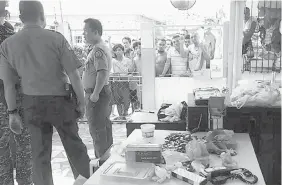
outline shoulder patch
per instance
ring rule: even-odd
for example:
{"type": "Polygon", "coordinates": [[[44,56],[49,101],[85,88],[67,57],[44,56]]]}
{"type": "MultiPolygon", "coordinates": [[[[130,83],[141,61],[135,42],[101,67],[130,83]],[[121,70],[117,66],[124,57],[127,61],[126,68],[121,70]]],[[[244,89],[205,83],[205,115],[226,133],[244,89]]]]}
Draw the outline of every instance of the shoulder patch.
{"type": "Polygon", "coordinates": [[[94,54],[95,58],[102,58],[104,53],[104,52],[101,48],[97,48],[96,50],[95,48],[95,53],[94,54]]]}

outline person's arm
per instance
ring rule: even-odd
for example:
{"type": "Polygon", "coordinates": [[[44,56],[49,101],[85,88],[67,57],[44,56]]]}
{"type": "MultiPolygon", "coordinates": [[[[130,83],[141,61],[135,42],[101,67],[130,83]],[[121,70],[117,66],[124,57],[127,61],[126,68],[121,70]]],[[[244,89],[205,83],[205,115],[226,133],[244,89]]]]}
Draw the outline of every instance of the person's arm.
{"type": "Polygon", "coordinates": [[[83,104],[85,104],[84,99],[84,87],[83,87],[79,72],[78,71],[77,69],[71,72],[67,73],[70,81],[72,85],[72,87],[77,97],[78,103],[79,104],[85,105],[83,104]]]}
{"type": "MultiPolygon", "coordinates": [[[[191,71],[190,68],[189,61],[190,63],[189,52],[187,52],[187,70],[188,72],[191,71]]],[[[189,50],[188,49],[188,51],[189,51],[189,50]]]]}
{"type": "Polygon", "coordinates": [[[257,23],[254,21],[253,21],[251,25],[251,27],[248,32],[245,32],[244,35],[243,42],[243,46],[245,44],[250,40],[254,33],[256,28],[257,23]]]}
{"type": "Polygon", "coordinates": [[[108,71],[109,70],[107,70],[102,69],[98,71],[97,74],[96,83],[95,88],[93,94],[95,94],[99,95],[101,91],[105,85],[107,79],[108,71]]]}
{"type": "Polygon", "coordinates": [[[15,87],[16,83],[19,83],[19,78],[16,71],[14,70],[8,61],[2,45],[0,49],[0,78],[3,82],[4,86],[4,90],[6,102],[8,107],[8,110],[14,110],[17,108],[16,97],[16,89],[15,87]]]}
{"type": "Polygon", "coordinates": [[[132,59],[130,65],[129,63],[129,68],[128,72],[131,73],[131,74],[136,72],[137,71],[137,67],[134,59],[132,59]]]}
{"type": "Polygon", "coordinates": [[[94,66],[95,65],[97,72],[96,84],[93,93],[94,95],[98,96],[105,85],[108,79],[107,78],[109,71],[108,63],[106,55],[103,49],[96,47],[94,51],[95,62],[94,66]]]}
{"type": "Polygon", "coordinates": [[[171,58],[167,58],[164,68],[164,69],[161,76],[165,76],[167,73],[171,65],[171,58]]]}
{"type": "Polygon", "coordinates": [[[84,89],[81,80],[78,70],[82,65],[82,64],[77,57],[66,39],[62,36],[62,42],[60,46],[59,45],[60,53],[60,60],[62,65],[66,72],[68,76],[74,91],[77,97],[78,105],[82,107],[83,106],[85,105],[84,94],[84,89]]]}
{"type": "Polygon", "coordinates": [[[162,74],[159,76],[165,76],[169,70],[171,66],[171,50],[169,50],[168,52],[167,50],[167,55],[165,64],[162,74]]]}
{"type": "Polygon", "coordinates": [[[210,57],[204,45],[201,43],[200,46],[202,50],[202,58],[203,56],[205,60],[210,60],[210,57]]]}
{"type": "Polygon", "coordinates": [[[180,54],[182,58],[186,58],[188,54],[186,49],[185,51],[184,44],[184,40],[181,40],[180,43],[180,54]]]}

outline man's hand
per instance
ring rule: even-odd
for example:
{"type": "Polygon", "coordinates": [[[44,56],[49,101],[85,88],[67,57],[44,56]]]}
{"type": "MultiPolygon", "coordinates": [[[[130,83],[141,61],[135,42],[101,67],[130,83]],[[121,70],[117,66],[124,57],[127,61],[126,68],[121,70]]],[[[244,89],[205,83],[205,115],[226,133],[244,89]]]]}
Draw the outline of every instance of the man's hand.
{"type": "Polygon", "coordinates": [[[78,114],[78,118],[80,119],[84,117],[85,113],[85,104],[83,103],[79,103],[77,108],[76,109],[76,110],[78,114]]]}
{"type": "Polygon", "coordinates": [[[90,96],[90,100],[95,103],[99,100],[99,94],[97,94],[93,92],[90,96]]]}
{"type": "Polygon", "coordinates": [[[21,134],[22,132],[23,127],[22,120],[19,114],[17,113],[15,114],[10,114],[9,117],[9,126],[12,132],[16,134],[21,134]]]}

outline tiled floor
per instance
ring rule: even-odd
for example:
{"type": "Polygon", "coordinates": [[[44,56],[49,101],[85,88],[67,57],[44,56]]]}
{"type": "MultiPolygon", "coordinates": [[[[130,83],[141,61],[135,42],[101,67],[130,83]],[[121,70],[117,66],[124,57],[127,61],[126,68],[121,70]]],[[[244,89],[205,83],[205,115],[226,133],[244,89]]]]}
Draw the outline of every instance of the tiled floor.
{"type": "MultiPolygon", "coordinates": [[[[71,185],[74,181],[73,175],[63,147],[59,136],[58,133],[54,133],[53,138],[52,162],[53,176],[55,185],[67,184],[71,185]]],[[[87,147],[90,158],[94,158],[94,152],[92,139],[89,132],[88,125],[89,124],[79,124],[79,134],[83,141],[87,147]]],[[[114,145],[116,146],[120,144],[126,137],[126,130],[125,123],[121,124],[113,124],[113,131],[114,145]]]]}

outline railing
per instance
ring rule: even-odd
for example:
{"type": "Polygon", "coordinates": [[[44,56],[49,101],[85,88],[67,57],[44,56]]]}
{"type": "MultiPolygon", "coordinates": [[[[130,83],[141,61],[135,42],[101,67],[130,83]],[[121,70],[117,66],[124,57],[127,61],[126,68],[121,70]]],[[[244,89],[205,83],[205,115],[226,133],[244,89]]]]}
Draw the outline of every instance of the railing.
{"type": "Polygon", "coordinates": [[[112,93],[112,101],[111,103],[113,107],[112,113],[114,117],[113,118],[114,121],[126,121],[126,117],[136,111],[142,109],[142,76],[140,76],[136,73],[134,74],[123,75],[121,74],[112,74],[110,77],[110,82],[112,93]],[[117,112],[114,110],[116,104],[117,110],[117,112]]]}
{"type": "MultiPolygon", "coordinates": [[[[143,108],[142,107],[142,76],[138,75],[138,73],[134,73],[132,74],[128,74],[124,75],[120,74],[112,74],[109,79],[110,84],[112,93],[112,97],[111,101],[112,111],[111,120],[114,122],[125,122],[127,121],[127,117],[129,116],[136,111],[138,111],[143,108]]],[[[87,122],[87,118],[84,118],[78,121],[79,123],[83,123],[87,122]]]]}

